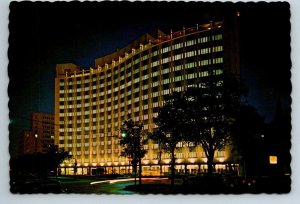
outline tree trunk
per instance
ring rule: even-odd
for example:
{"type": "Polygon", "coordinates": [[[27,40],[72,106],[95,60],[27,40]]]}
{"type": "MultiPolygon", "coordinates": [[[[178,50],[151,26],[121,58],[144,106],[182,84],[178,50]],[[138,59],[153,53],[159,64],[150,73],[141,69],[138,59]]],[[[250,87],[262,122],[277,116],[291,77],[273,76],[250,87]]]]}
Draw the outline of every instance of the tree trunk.
{"type": "Polygon", "coordinates": [[[212,177],[213,170],[213,166],[214,152],[212,151],[210,151],[207,157],[207,166],[208,170],[207,168],[208,172],[208,176],[211,177],[212,177]]]}
{"type": "Polygon", "coordinates": [[[139,185],[141,185],[142,174],[142,170],[141,157],[139,157],[139,185]]]}
{"type": "Polygon", "coordinates": [[[136,185],[137,171],[137,161],[136,163],[133,159],[132,161],[132,164],[133,172],[135,180],[135,185],[136,185]]]}
{"type": "Polygon", "coordinates": [[[172,188],[174,186],[175,172],[175,150],[174,148],[171,152],[171,184],[172,188]]]}

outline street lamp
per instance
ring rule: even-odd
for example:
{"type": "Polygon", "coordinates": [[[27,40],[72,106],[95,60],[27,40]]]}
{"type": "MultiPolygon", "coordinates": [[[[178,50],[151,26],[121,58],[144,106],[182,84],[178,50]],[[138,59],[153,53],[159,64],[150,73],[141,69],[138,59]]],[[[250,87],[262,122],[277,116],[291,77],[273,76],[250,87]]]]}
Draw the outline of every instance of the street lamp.
{"type": "Polygon", "coordinates": [[[36,132],[34,136],[35,138],[35,153],[37,153],[37,144],[38,134],[36,132]]]}

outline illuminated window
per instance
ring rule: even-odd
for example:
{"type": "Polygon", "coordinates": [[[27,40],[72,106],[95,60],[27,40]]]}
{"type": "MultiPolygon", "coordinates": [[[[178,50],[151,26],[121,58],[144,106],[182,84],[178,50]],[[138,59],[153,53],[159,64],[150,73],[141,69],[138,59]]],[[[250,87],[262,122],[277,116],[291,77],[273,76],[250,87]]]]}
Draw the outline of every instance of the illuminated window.
{"type": "Polygon", "coordinates": [[[148,150],[148,145],[144,145],[144,150],[148,150]]]}
{"type": "Polygon", "coordinates": [[[177,43],[179,44],[175,44],[174,48],[175,50],[181,48],[183,44],[181,43],[177,43]]]}
{"type": "Polygon", "coordinates": [[[194,62],[192,62],[187,64],[186,63],[186,68],[194,68],[194,62]]]}
{"type": "Polygon", "coordinates": [[[142,75],[142,80],[144,80],[148,79],[148,75],[144,75],[143,77],[142,75]]]}
{"type": "Polygon", "coordinates": [[[191,57],[195,55],[196,53],[196,51],[192,51],[185,53],[186,55],[186,57],[191,57]]]}
{"type": "Polygon", "coordinates": [[[218,81],[216,85],[218,86],[222,86],[223,85],[223,81],[221,80],[219,81],[218,81]]]}
{"type": "Polygon", "coordinates": [[[189,152],[189,158],[196,158],[197,156],[196,152],[189,152]]]}
{"type": "Polygon", "coordinates": [[[143,95],[142,98],[143,100],[148,99],[148,95],[143,95]]]}
{"type": "Polygon", "coordinates": [[[175,82],[180,81],[181,80],[181,76],[177,76],[176,78],[175,76],[175,82]]]}
{"type": "Polygon", "coordinates": [[[216,151],[216,157],[224,157],[225,156],[225,152],[223,151],[216,151]]]}
{"type": "Polygon", "coordinates": [[[153,144],[153,149],[155,149],[153,150],[158,149],[158,144],[153,144]]]}
{"type": "Polygon", "coordinates": [[[169,78],[164,80],[163,79],[163,84],[169,84],[170,80],[169,78]]]}
{"type": "Polygon", "coordinates": [[[180,158],[178,159],[183,158],[183,153],[176,153],[176,158],[180,158]]]}
{"type": "Polygon", "coordinates": [[[203,43],[208,42],[208,37],[203,37],[198,39],[198,43],[203,43]]]}
{"type": "Polygon", "coordinates": [[[223,57],[218,57],[220,58],[214,58],[213,60],[213,64],[216,64],[223,63],[223,57]]]}
{"type": "Polygon", "coordinates": [[[222,74],[223,72],[223,70],[221,69],[217,69],[216,71],[215,69],[215,74],[218,75],[222,74]]]}
{"type": "Polygon", "coordinates": [[[158,81],[154,82],[152,86],[154,87],[158,86],[158,81]]]}
{"type": "Polygon", "coordinates": [[[190,73],[192,74],[188,74],[188,79],[192,79],[195,78],[194,75],[194,73],[190,73]]]}
{"type": "Polygon", "coordinates": [[[213,48],[213,52],[218,52],[223,51],[223,47],[221,46],[216,46],[214,47],[213,48]]]}
{"type": "Polygon", "coordinates": [[[158,75],[158,71],[152,73],[152,77],[156,77],[158,75]]]}
{"type": "Polygon", "coordinates": [[[195,44],[195,40],[190,40],[186,42],[186,46],[190,46],[195,44]]]}
{"type": "Polygon", "coordinates": [[[151,66],[154,67],[158,65],[158,61],[154,61],[156,62],[152,62],[151,66]]]}
{"type": "Polygon", "coordinates": [[[169,51],[169,47],[166,47],[162,49],[162,53],[168,52],[169,51]]]}
{"type": "Polygon", "coordinates": [[[205,59],[207,60],[201,60],[200,62],[200,66],[205,66],[211,64],[211,60],[209,59],[205,59]]]}
{"type": "Polygon", "coordinates": [[[218,40],[222,40],[222,34],[220,34],[212,36],[212,39],[217,41],[218,40]]]}
{"type": "Polygon", "coordinates": [[[162,64],[167,63],[169,62],[169,58],[166,58],[162,59],[162,64]]]}
{"type": "Polygon", "coordinates": [[[166,159],[170,158],[170,154],[168,153],[166,153],[161,156],[164,156],[162,157],[166,159]]]}
{"type": "Polygon", "coordinates": [[[277,164],[277,156],[269,156],[269,163],[272,164],[277,164]]]}
{"type": "Polygon", "coordinates": [[[169,94],[169,90],[168,89],[163,91],[163,95],[168,95],[169,94]]]}
{"type": "Polygon", "coordinates": [[[178,54],[173,57],[175,58],[173,59],[178,60],[182,58],[181,55],[183,54],[178,54]]]}

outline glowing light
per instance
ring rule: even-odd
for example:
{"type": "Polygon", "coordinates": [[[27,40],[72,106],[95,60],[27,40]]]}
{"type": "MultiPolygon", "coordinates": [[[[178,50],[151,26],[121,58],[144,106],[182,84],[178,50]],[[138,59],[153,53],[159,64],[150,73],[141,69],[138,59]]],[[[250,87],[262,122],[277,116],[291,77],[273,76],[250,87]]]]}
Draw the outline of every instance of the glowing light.
{"type": "Polygon", "coordinates": [[[98,164],[96,163],[92,163],[92,166],[96,166],[98,164]]]}
{"type": "Polygon", "coordinates": [[[207,158],[202,158],[205,163],[207,163],[207,158]]]}
{"type": "Polygon", "coordinates": [[[104,163],[100,163],[100,166],[104,166],[104,163]]]}
{"type": "Polygon", "coordinates": [[[118,165],[120,163],[118,162],[114,162],[114,165],[118,165]]]}
{"type": "Polygon", "coordinates": [[[170,159],[164,159],[164,161],[163,159],[164,163],[168,164],[169,162],[170,164],[170,159]]]}
{"type": "Polygon", "coordinates": [[[181,159],[177,159],[178,164],[179,163],[182,163],[183,160],[181,159]]]}
{"type": "Polygon", "coordinates": [[[219,157],[216,159],[220,162],[224,162],[225,158],[223,157],[219,157]]]}
{"type": "Polygon", "coordinates": [[[126,163],[123,161],[122,160],[121,165],[124,165],[126,163]]]}
{"type": "Polygon", "coordinates": [[[191,158],[190,157],[189,162],[194,163],[196,162],[196,159],[195,158],[191,158]]]}
{"type": "Polygon", "coordinates": [[[149,160],[143,160],[144,165],[145,164],[148,164],[149,162],[149,160]]]}
{"type": "Polygon", "coordinates": [[[158,160],[153,160],[152,164],[153,163],[154,164],[158,164],[158,160]]]}
{"type": "Polygon", "coordinates": [[[108,162],[107,165],[110,166],[111,166],[111,162],[108,162]]]}
{"type": "Polygon", "coordinates": [[[269,156],[269,163],[272,164],[277,164],[277,156],[269,156]]]}
{"type": "Polygon", "coordinates": [[[88,163],[85,163],[84,166],[88,166],[88,163]]]}
{"type": "MultiPolygon", "coordinates": [[[[134,178],[128,178],[126,179],[121,179],[109,180],[99,181],[91,182],[90,185],[100,184],[103,183],[107,183],[111,184],[120,182],[129,181],[133,181],[136,179],[134,178]]],[[[142,180],[166,180],[169,178],[142,178],[142,180]]]]}

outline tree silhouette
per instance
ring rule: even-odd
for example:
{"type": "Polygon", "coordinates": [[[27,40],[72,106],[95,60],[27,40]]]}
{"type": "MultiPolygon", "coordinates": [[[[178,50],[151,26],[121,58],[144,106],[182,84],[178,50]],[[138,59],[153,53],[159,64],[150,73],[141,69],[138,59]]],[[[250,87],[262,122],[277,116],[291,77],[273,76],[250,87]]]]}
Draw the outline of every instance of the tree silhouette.
{"type": "Polygon", "coordinates": [[[176,159],[175,154],[176,144],[183,140],[183,131],[185,128],[185,124],[187,116],[185,112],[186,102],[183,93],[174,92],[173,94],[168,97],[166,97],[164,105],[159,111],[158,117],[157,117],[155,122],[158,126],[158,130],[154,134],[153,139],[157,141],[161,144],[162,149],[170,153],[171,161],[170,160],[171,174],[171,185],[174,186],[175,168],[175,161],[176,159]]]}
{"type": "Polygon", "coordinates": [[[241,94],[245,93],[245,89],[241,85],[240,81],[232,77],[221,77],[212,74],[206,82],[202,83],[202,87],[192,88],[188,89],[185,94],[185,99],[187,103],[185,111],[187,116],[185,127],[186,131],[184,132],[185,136],[185,140],[201,145],[207,158],[208,175],[211,176],[213,171],[213,164],[215,152],[218,150],[223,150],[226,145],[232,141],[232,127],[235,122],[237,113],[239,109],[240,99],[241,94]]]}
{"type": "Polygon", "coordinates": [[[135,183],[136,185],[137,166],[139,163],[139,184],[141,184],[142,166],[141,160],[145,155],[147,151],[143,149],[143,147],[147,140],[145,132],[142,129],[143,126],[142,123],[135,123],[131,118],[129,119],[124,121],[123,125],[121,129],[121,133],[120,144],[123,148],[122,152],[122,156],[128,157],[131,161],[132,166],[135,179],[135,183]]]}
{"type": "Polygon", "coordinates": [[[265,133],[264,134],[265,127],[264,120],[259,114],[253,106],[247,105],[242,105],[239,110],[236,119],[233,130],[233,140],[241,158],[243,164],[244,176],[246,176],[247,171],[249,175],[253,173],[253,169],[258,169],[257,167],[262,165],[258,165],[260,159],[263,155],[260,148],[265,133]],[[256,151],[253,151],[253,147],[256,147],[256,151]],[[246,168],[247,165],[247,170],[246,168]]]}
{"type": "Polygon", "coordinates": [[[21,157],[15,159],[11,159],[10,163],[11,173],[11,179],[15,179],[18,177],[34,176],[38,177],[43,178],[47,177],[52,170],[56,176],[57,172],[57,169],[60,164],[66,159],[71,157],[68,153],[62,149],[57,149],[59,148],[55,145],[50,145],[47,153],[36,153],[27,155],[19,156],[21,157]]]}

